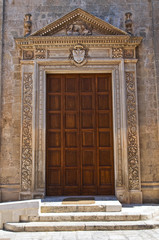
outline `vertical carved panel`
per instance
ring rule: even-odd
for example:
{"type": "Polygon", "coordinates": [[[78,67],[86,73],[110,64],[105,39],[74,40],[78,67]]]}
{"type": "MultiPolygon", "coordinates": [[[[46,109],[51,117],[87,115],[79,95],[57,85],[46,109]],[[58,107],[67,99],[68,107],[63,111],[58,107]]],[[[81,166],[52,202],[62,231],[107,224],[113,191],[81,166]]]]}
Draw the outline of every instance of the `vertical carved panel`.
{"type": "Polygon", "coordinates": [[[22,170],[21,185],[22,191],[27,191],[31,190],[32,178],[32,90],[33,86],[32,73],[24,73],[23,80],[23,100],[22,119],[22,155],[21,172],[22,170]]]}
{"type": "Polygon", "coordinates": [[[138,190],[140,189],[140,185],[139,176],[140,175],[139,170],[139,153],[138,140],[137,123],[138,125],[137,118],[137,108],[136,99],[135,80],[135,73],[131,72],[126,72],[126,78],[127,98],[127,119],[128,139],[128,161],[129,181],[129,189],[132,190],[138,190]]]}

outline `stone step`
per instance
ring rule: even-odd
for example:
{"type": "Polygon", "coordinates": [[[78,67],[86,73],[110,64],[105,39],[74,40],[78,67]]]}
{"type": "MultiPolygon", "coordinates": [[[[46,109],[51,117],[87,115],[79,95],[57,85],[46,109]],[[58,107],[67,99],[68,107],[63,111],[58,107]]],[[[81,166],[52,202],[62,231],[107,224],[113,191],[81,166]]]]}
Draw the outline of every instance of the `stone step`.
{"type": "Polygon", "coordinates": [[[61,231],[89,231],[106,230],[110,230],[108,231],[115,230],[132,230],[149,229],[158,228],[159,226],[159,222],[151,221],[119,221],[121,222],[114,221],[116,222],[39,222],[19,223],[8,223],[4,224],[4,226],[5,230],[9,231],[18,232],[40,232],[61,231]]]}
{"type": "Polygon", "coordinates": [[[152,219],[152,212],[151,214],[145,213],[140,214],[137,212],[131,213],[126,212],[122,211],[124,212],[81,212],[58,213],[51,213],[41,214],[38,216],[21,216],[20,221],[23,222],[49,222],[70,221],[70,222],[74,221],[78,222],[76,221],[135,221],[152,219]]]}
{"type": "MultiPolygon", "coordinates": [[[[53,197],[45,199],[41,204],[41,213],[53,213],[72,212],[119,212],[122,210],[122,206],[120,202],[113,196],[105,197],[107,196],[96,196],[91,198],[93,198],[93,202],[92,200],[89,201],[90,195],[89,197],[83,196],[84,197],[79,196],[75,197],[72,197],[72,199],[76,198],[77,200],[77,201],[71,201],[71,200],[67,202],[67,198],[68,197],[53,197]],[[80,201],[79,202],[78,199],[79,197],[80,201]],[[89,198],[88,199],[88,201],[85,199],[89,198]],[[83,201],[81,199],[84,199],[83,201]],[[86,204],[87,202],[89,203],[87,204],[86,204]],[[83,202],[84,202],[84,204],[82,203],[83,202]]],[[[68,198],[69,199],[71,199],[71,197],[68,198]]]]}

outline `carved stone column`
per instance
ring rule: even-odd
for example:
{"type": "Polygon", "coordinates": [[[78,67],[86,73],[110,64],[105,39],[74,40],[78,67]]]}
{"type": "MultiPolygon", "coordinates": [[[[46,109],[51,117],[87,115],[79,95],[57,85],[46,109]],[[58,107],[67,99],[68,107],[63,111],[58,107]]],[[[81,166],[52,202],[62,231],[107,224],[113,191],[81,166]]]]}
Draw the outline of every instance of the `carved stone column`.
{"type": "Polygon", "coordinates": [[[128,162],[128,178],[129,198],[130,203],[142,203],[141,183],[140,176],[140,162],[139,143],[138,122],[138,117],[137,98],[136,77],[136,76],[135,72],[128,72],[128,70],[125,74],[126,80],[127,101],[127,142],[128,162]]]}
{"type": "Polygon", "coordinates": [[[23,73],[23,91],[22,96],[23,94],[22,113],[22,138],[21,159],[21,193],[20,198],[23,199],[31,199],[32,197],[31,193],[32,185],[32,134],[32,116],[33,108],[32,104],[33,96],[33,78],[32,73],[23,73]]]}

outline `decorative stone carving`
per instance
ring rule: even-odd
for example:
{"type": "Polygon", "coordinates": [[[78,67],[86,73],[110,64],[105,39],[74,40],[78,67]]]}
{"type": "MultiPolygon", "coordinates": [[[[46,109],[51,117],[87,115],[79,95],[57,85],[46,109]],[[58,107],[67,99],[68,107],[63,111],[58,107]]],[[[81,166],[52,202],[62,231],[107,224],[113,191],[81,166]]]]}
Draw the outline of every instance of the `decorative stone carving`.
{"type": "Polygon", "coordinates": [[[9,177],[0,177],[0,184],[2,185],[9,184],[9,177]]]}
{"type": "Polygon", "coordinates": [[[128,160],[129,180],[129,189],[132,190],[138,190],[140,189],[139,172],[139,155],[138,142],[137,123],[137,110],[136,99],[135,80],[135,76],[134,78],[135,73],[131,72],[126,72],[126,78],[127,98],[127,119],[128,139],[128,160]]]}
{"type": "Polygon", "coordinates": [[[22,143],[21,170],[22,174],[21,179],[21,185],[22,191],[27,191],[31,190],[32,178],[32,90],[33,86],[32,73],[24,73],[23,77],[23,100],[22,119],[22,143]]]}
{"type": "Polygon", "coordinates": [[[23,59],[25,60],[29,60],[34,59],[34,51],[28,50],[24,50],[23,53],[23,59]]]}
{"type": "Polygon", "coordinates": [[[39,49],[41,48],[35,50],[35,58],[40,59],[44,59],[46,56],[46,50],[44,49],[39,49]]]}
{"type": "Polygon", "coordinates": [[[85,64],[87,62],[88,50],[89,49],[86,49],[83,45],[79,44],[74,47],[75,48],[70,49],[70,54],[69,58],[71,59],[71,62],[77,66],[81,66],[85,64]]]}
{"type": "Polygon", "coordinates": [[[81,21],[76,21],[74,22],[66,28],[66,34],[70,36],[77,36],[81,35],[83,36],[92,35],[92,30],[91,25],[88,26],[85,22],[81,21]]]}
{"type": "Polygon", "coordinates": [[[123,56],[123,49],[121,48],[112,48],[112,58],[122,58],[123,56]]]}
{"type": "Polygon", "coordinates": [[[124,49],[124,58],[131,59],[129,58],[134,58],[134,49],[124,49]]]}
{"type": "Polygon", "coordinates": [[[26,37],[30,35],[31,34],[32,22],[32,15],[30,14],[26,14],[24,20],[24,36],[26,37]]]}
{"type": "Polygon", "coordinates": [[[127,12],[125,15],[125,26],[126,32],[130,33],[131,35],[132,33],[132,27],[133,23],[131,17],[132,17],[132,13],[131,12],[127,12]]]}

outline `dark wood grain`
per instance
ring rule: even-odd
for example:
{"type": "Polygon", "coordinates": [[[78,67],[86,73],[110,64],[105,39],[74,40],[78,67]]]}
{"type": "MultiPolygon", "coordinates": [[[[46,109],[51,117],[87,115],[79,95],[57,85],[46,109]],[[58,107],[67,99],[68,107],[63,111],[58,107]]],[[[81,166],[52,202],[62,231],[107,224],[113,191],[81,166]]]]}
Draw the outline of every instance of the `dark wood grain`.
{"type": "Polygon", "coordinates": [[[46,118],[47,122],[46,145],[47,154],[46,155],[46,192],[48,196],[57,195],[109,195],[114,194],[114,170],[113,147],[112,103],[111,74],[60,74],[47,74],[47,103],[46,118]]]}

